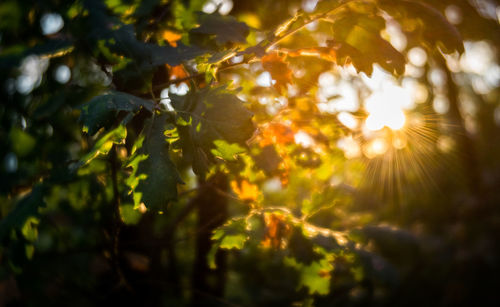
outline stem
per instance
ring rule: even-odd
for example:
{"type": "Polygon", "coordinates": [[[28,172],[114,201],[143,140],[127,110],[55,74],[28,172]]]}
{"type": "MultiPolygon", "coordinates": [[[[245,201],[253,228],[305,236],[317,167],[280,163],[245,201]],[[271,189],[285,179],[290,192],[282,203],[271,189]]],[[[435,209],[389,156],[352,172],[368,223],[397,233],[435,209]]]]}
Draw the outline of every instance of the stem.
{"type": "Polygon", "coordinates": [[[112,203],[113,207],[113,222],[111,240],[112,238],[111,255],[111,259],[114,270],[119,279],[119,284],[125,286],[128,290],[132,291],[132,289],[126,280],[119,263],[119,237],[122,224],[120,214],[120,202],[121,202],[119,194],[117,172],[118,166],[119,168],[116,150],[116,146],[114,144],[112,149],[111,149],[109,161],[111,168],[111,174],[113,193],[113,199],[112,203]]]}
{"type": "MultiPolygon", "coordinates": [[[[289,30],[283,34],[278,36],[274,35],[274,34],[278,29],[281,25],[272,31],[273,34],[270,39],[271,40],[266,47],[265,43],[268,39],[263,40],[256,45],[249,48],[253,48],[259,46],[263,47],[266,54],[270,49],[289,36],[293,35],[302,29],[306,26],[316,21],[324,19],[329,15],[337,13],[337,10],[341,10],[348,4],[352,2],[362,2],[365,0],[349,0],[351,1],[346,1],[338,6],[324,13],[312,16],[308,19],[302,24],[296,28],[289,30]]],[[[175,79],[170,81],[162,84],[158,84],[154,86],[153,90],[157,90],[163,88],[172,84],[176,84],[181,82],[186,81],[205,76],[205,72],[201,72],[203,73],[198,73],[184,77],[185,78],[175,79]]],[[[256,55],[253,55],[245,60],[239,63],[234,63],[221,67],[217,70],[218,72],[228,70],[233,68],[239,66],[251,63],[259,60],[261,58],[256,55]]],[[[226,61],[242,53],[240,52],[228,58],[226,61]]],[[[298,18],[294,17],[293,18],[298,20],[298,18]]],[[[290,24],[291,26],[295,21],[290,24]]]]}

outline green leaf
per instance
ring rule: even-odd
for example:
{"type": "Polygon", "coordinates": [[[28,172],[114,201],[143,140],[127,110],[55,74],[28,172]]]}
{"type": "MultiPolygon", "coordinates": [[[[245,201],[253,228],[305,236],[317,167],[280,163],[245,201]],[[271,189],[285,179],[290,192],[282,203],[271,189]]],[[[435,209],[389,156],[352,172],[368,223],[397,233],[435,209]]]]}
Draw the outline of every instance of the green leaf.
{"type": "Polygon", "coordinates": [[[83,157],[80,160],[81,165],[87,164],[98,156],[101,155],[107,155],[110,149],[112,148],[113,144],[119,144],[124,143],[125,139],[127,135],[127,130],[122,124],[116,128],[108,132],[97,141],[92,150],[83,157]]]}
{"type": "Polygon", "coordinates": [[[36,139],[26,132],[17,128],[13,128],[9,133],[9,137],[12,144],[12,148],[15,153],[21,157],[28,155],[33,149],[36,143],[36,139]]]}
{"type": "Polygon", "coordinates": [[[223,45],[230,42],[239,43],[246,43],[246,37],[249,33],[249,27],[245,23],[237,21],[233,16],[223,16],[217,13],[209,14],[198,12],[198,21],[200,26],[190,31],[193,33],[197,33],[215,35],[216,44],[223,45]]]}
{"type": "Polygon", "coordinates": [[[131,158],[128,164],[133,170],[126,183],[130,187],[133,194],[135,208],[139,207],[142,202],[148,208],[158,210],[164,209],[169,202],[177,199],[177,184],[183,184],[175,166],[169,156],[169,145],[164,134],[167,115],[162,115],[150,120],[142,133],[146,133],[136,146],[141,148],[139,148],[131,158]]]}
{"type": "Polygon", "coordinates": [[[216,148],[212,149],[211,152],[214,156],[219,157],[223,159],[228,161],[232,161],[236,160],[237,155],[245,152],[245,149],[243,148],[239,145],[235,143],[234,144],[230,144],[223,140],[216,140],[215,139],[214,144],[216,148]]]}
{"type": "Polygon", "coordinates": [[[199,48],[195,46],[187,46],[179,42],[176,47],[166,46],[151,46],[150,49],[151,54],[150,57],[152,66],[158,66],[162,65],[167,64],[171,66],[175,66],[179,65],[183,62],[194,59],[199,56],[204,54],[208,51],[199,48]]]}
{"type": "Polygon", "coordinates": [[[211,238],[214,242],[207,256],[208,265],[212,269],[216,269],[215,256],[218,249],[228,249],[226,250],[234,249],[241,250],[249,239],[247,231],[247,223],[246,219],[242,218],[235,218],[230,220],[225,224],[214,230],[213,234],[211,238]]]}
{"type": "Polygon", "coordinates": [[[135,113],[144,108],[151,112],[155,104],[151,101],[147,100],[125,93],[116,91],[111,91],[95,97],[92,100],[80,107],[81,111],[80,120],[84,126],[84,131],[87,131],[90,135],[94,135],[101,127],[109,127],[120,111],[135,113]]]}
{"type": "Polygon", "coordinates": [[[337,57],[337,63],[343,64],[350,60],[359,73],[361,71],[370,76],[373,70],[373,64],[378,63],[382,68],[395,75],[402,75],[405,70],[405,57],[388,42],[380,37],[380,33],[385,27],[385,22],[382,17],[374,15],[365,15],[348,11],[337,18],[333,20],[333,28],[335,43],[333,47],[336,51],[337,57]]]}
{"type": "Polygon", "coordinates": [[[443,52],[450,54],[456,51],[463,54],[464,50],[463,40],[458,30],[452,25],[446,19],[438,10],[427,4],[422,2],[409,1],[405,0],[378,0],[379,5],[403,25],[403,31],[405,24],[408,24],[414,20],[415,29],[411,32],[421,33],[421,38],[419,43],[426,45],[431,48],[439,46],[443,52]]]}
{"type": "Polygon", "coordinates": [[[313,261],[318,260],[322,258],[322,256],[314,252],[314,248],[313,243],[304,236],[301,229],[297,227],[295,227],[290,238],[288,243],[288,247],[291,253],[297,261],[305,264],[310,265],[313,261]]]}
{"type": "Polygon", "coordinates": [[[197,12],[201,11],[207,0],[192,0],[188,1],[182,0],[173,0],[171,3],[171,10],[174,17],[174,24],[177,29],[182,30],[188,30],[192,28],[196,25],[196,16],[197,12]]]}
{"type": "Polygon", "coordinates": [[[37,240],[38,236],[38,230],[37,226],[39,223],[39,219],[33,216],[30,216],[26,221],[23,226],[22,225],[21,231],[26,240],[33,242],[37,240]]]}
{"type": "Polygon", "coordinates": [[[168,46],[160,46],[139,41],[135,37],[132,27],[126,25],[117,30],[110,32],[110,37],[108,38],[107,45],[110,50],[116,53],[135,60],[137,65],[147,68],[167,64],[174,66],[178,65],[185,61],[191,60],[207,52],[206,51],[195,46],[187,46],[179,42],[177,47],[168,46]]]}
{"type": "Polygon", "coordinates": [[[190,60],[206,52],[194,46],[187,46],[180,44],[176,48],[169,46],[159,46],[155,44],[146,43],[137,39],[133,26],[124,24],[118,20],[109,16],[107,12],[106,7],[101,1],[93,0],[87,0],[85,5],[89,12],[89,21],[88,25],[91,29],[89,35],[90,41],[97,44],[101,40],[105,40],[107,48],[112,52],[133,59],[135,67],[141,71],[151,69],[155,66],[167,64],[174,66],[181,64],[181,62],[190,60]]]}
{"type": "Polygon", "coordinates": [[[329,260],[325,258],[318,261],[313,261],[310,265],[306,265],[299,263],[293,258],[286,257],[285,260],[285,264],[294,267],[299,270],[300,276],[299,287],[305,287],[309,289],[309,294],[314,294],[325,295],[329,293],[330,289],[330,280],[331,278],[330,273],[333,269],[333,267],[329,260]]]}
{"type": "Polygon", "coordinates": [[[43,197],[45,188],[41,185],[36,185],[33,189],[30,194],[26,196],[19,201],[11,212],[4,218],[0,222],[0,241],[2,241],[6,235],[8,235],[12,229],[17,229],[21,230],[29,218],[38,216],[38,208],[46,205],[44,204],[43,197]]]}
{"type": "Polygon", "coordinates": [[[244,146],[246,141],[252,136],[254,129],[252,121],[252,114],[243,106],[242,101],[229,91],[223,86],[216,88],[205,88],[196,92],[192,92],[185,96],[178,96],[172,95],[172,105],[184,122],[192,124],[188,126],[178,126],[183,154],[186,160],[192,163],[194,172],[200,176],[206,172],[209,162],[213,161],[214,153],[221,158],[229,158],[234,159],[235,154],[241,152],[242,147],[237,147],[232,144],[244,146]],[[215,144],[217,140],[223,141],[215,144]]]}
{"type": "Polygon", "coordinates": [[[28,245],[25,245],[26,258],[30,260],[32,259],[35,251],[35,249],[34,245],[30,244],[26,244],[28,245]]]}
{"type": "Polygon", "coordinates": [[[215,230],[211,238],[213,240],[217,242],[217,246],[224,249],[241,249],[244,247],[244,243],[248,240],[248,237],[246,229],[246,220],[243,218],[236,218],[229,221],[225,224],[215,230]]]}
{"type": "Polygon", "coordinates": [[[235,235],[227,235],[221,240],[220,244],[220,248],[225,249],[242,249],[244,245],[244,244],[248,239],[247,235],[242,234],[239,234],[235,235]]]}
{"type": "Polygon", "coordinates": [[[124,204],[120,206],[120,215],[123,222],[127,225],[133,225],[137,224],[140,220],[142,216],[142,213],[137,209],[135,209],[133,204],[124,204]]]}

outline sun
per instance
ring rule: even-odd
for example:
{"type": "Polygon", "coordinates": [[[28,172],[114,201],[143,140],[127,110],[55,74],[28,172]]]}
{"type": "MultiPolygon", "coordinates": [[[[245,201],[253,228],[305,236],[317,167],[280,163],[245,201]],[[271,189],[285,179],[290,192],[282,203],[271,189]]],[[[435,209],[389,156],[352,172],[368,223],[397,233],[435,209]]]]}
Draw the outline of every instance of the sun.
{"type": "Polygon", "coordinates": [[[376,67],[372,76],[362,76],[364,82],[372,92],[364,101],[364,107],[368,114],[368,116],[365,121],[365,128],[369,131],[378,131],[385,127],[395,130],[399,130],[403,129],[406,123],[406,119],[405,110],[413,109],[414,103],[409,88],[399,85],[395,79],[391,75],[376,67]]]}
{"type": "Polygon", "coordinates": [[[406,117],[404,111],[405,108],[408,104],[411,98],[407,90],[392,83],[388,83],[383,85],[381,89],[372,93],[365,101],[365,109],[369,114],[365,122],[366,128],[371,131],[377,131],[385,127],[387,127],[393,130],[399,130],[403,128],[406,122],[406,117]]]}

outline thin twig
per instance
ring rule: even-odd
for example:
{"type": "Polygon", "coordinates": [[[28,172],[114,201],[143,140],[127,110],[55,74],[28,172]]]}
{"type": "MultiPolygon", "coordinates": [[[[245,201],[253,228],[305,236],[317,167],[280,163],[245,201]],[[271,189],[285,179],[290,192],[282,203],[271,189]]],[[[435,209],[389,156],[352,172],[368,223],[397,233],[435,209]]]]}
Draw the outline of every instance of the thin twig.
{"type": "Polygon", "coordinates": [[[111,259],[115,272],[118,276],[121,284],[123,284],[129,291],[133,291],[131,287],[127,281],[121,269],[119,262],[119,236],[121,228],[120,205],[120,199],[118,185],[117,173],[118,163],[116,150],[116,146],[114,144],[111,151],[109,160],[111,168],[111,174],[113,193],[113,225],[111,238],[112,242],[111,259]]]}
{"type": "MultiPolygon", "coordinates": [[[[264,44],[268,39],[263,40],[256,45],[251,47],[262,46],[267,53],[268,51],[284,39],[289,36],[293,35],[308,25],[312,23],[323,19],[341,9],[346,5],[352,2],[361,1],[365,0],[350,0],[352,1],[347,1],[332,9],[324,13],[319,14],[311,17],[298,27],[288,31],[284,34],[278,36],[272,35],[271,39],[272,41],[267,45],[264,44]]],[[[152,89],[156,90],[164,88],[172,84],[176,84],[194,79],[205,76],[205,72],[201,72],[178,79],[174,79],[164,83],[155,85],[152,89]]],[[[217,72],[228,70],[236,67],[258,61],[261,59],[257,55],[253,55],[245,60],[239,63],[233,63],[220,67],[217,72]]],[[[226,61],[232,58],[241,53],[235,53],[233,56],[229,57],[226,61]]],[[[275,28],[271,33],[275,33],[278,28],[275,28]]],[[[293,17],[297,20],[299,18],[293,17]]]]}

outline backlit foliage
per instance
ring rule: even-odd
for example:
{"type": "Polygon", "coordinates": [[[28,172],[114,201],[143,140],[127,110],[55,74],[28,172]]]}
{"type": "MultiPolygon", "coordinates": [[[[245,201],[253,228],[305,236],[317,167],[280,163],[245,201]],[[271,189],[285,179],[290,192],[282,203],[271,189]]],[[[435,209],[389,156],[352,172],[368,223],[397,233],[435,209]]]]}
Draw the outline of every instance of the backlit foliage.
{"type": "Polygon", "coordinates": [[[416,306],[493,305],[498,298],[499,221],[500,126],[499,6],[495,1],[357,0],[297,0],[275,1],[198,0],[140,0],[6,1],[0,3],[1,128],[0,155],[3,160],[0,176],[0,302],[33,305],[90,304],[204,305],[283,306],[416,306]]]}

